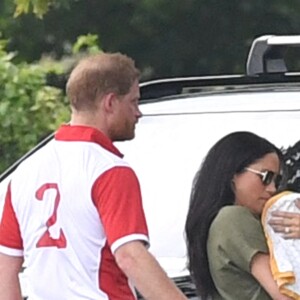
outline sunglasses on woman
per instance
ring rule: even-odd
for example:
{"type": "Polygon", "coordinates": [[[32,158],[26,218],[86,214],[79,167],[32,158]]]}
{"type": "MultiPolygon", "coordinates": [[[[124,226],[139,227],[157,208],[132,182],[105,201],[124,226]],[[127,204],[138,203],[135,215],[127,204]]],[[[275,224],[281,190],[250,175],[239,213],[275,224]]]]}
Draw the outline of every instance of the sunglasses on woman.
{"type": "Polygon", "coordinates": [[[276,188],[278,188],[281,182],[282,178],[283,177],[279,174],[276,174],[275,172],[267,170],[265,171],[260,171],[249,168],[245,168],[245,170],[253,173],[258,175],[260,177],[263,184],[263,185],[267,186],[268,185],[272,182],[274,182],[276,188]]]}

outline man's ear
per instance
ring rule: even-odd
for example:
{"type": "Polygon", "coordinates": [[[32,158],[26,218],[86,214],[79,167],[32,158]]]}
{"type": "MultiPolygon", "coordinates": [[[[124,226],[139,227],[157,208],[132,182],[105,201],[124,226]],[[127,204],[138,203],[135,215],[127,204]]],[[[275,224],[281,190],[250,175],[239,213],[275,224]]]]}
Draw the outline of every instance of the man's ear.
{"type": "Polygon", "coordinates": [[[112,113],[114,110],[115,104],[118,99],[114,93],[109,93],[107,94],[106,94],[102,97],[101,104],[104,109],[106,113],[112,113]]]}

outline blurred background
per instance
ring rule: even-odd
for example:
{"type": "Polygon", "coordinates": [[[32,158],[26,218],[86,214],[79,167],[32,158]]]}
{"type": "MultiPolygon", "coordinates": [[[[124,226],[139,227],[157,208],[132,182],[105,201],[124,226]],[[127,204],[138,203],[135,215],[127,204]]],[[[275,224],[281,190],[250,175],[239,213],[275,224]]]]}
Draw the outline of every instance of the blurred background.
{"type": "MultiPolygon", "coordinates": [[[[135,59],[139,68],[143,71],[143,80],[163,77],[234,73],[240,73],[244,71],[245,60],[251,43],[255,37],[265,34],[298,34],[300,29],[300,5],[299,1],[261,0],[233,0],[229,1],[215,0],[82,0],[57,0],[52,6],[46,7],[46,11],[41,10],[42,15],[33,15],[31,5],[26,13],[13,18],[16,7],[12,0],[1,0],[0,13],[0,28],[3,38],[10,40],[7,47],[8,51],[18,51],[19,60],[30,62],[36,61],[48,55],[56,59],[61,59],[66,55],[71,54],[71,48],[79,36],[90,34],[99,36],[97,44],[104,51],[119,51],[127,54],[135,59]]],[[[40,0],[41,5],[54,2],[49,0],[40,0]]],[[[19,3],[30,2],[23,0],[19,3]]]]}
{"type": "MultiPolygon", "coordinates": [[[[64,85],[69,72],[76,61],[85,54],[99,51],[114,52],[119,51],[132,57],[142,72],[141,81],[167,77],[186,76],[198,76],[220,74],[243,74],[250,45],[255,37],[265,34],[300,34],[300,2],[288,0],[233,0],[229,1],[215,0],[67,0],[0,0],[0,140],[0,171],[2,171],[25,152],[31,148],[56,128],[62,122],[68,120],[68,110],[64,92],[64,85]]],[[[299,70],[299,53],[291,51],[288,57],[289,69],[299,70]]]]}

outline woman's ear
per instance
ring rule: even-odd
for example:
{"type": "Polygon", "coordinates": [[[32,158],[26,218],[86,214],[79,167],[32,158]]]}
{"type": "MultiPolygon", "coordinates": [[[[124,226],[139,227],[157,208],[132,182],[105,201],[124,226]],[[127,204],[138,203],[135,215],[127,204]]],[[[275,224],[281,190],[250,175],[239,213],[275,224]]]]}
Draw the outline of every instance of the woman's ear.
{"type": "Polygon", "coordinates": [[[231,181],[231,188],[234,193],[236,189],[235,184],[235,179],[236,175],[234,175],[233,179],[231,181]]]}

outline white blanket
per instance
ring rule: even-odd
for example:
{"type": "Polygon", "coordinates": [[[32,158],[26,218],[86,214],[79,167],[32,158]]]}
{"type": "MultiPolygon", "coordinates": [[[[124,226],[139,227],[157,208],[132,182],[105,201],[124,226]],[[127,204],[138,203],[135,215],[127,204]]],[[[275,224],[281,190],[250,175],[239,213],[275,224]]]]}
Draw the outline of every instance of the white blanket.
{"type": "Polygon", "coordinates": [[[295,201],[300,198],[300,194],[285,191],[271,198],[265,205],[262,215],[262,222],[266,237],[270,253],[270,261],[272,274],[277,283],[282,294],[284,294],[294,299],[300,300],[300,239],[284,239],[280,233],[275,233],[268,222],[271,217],[271,212],[277,210],[300,213],[300,210],[295,206],[295,201]]]}

